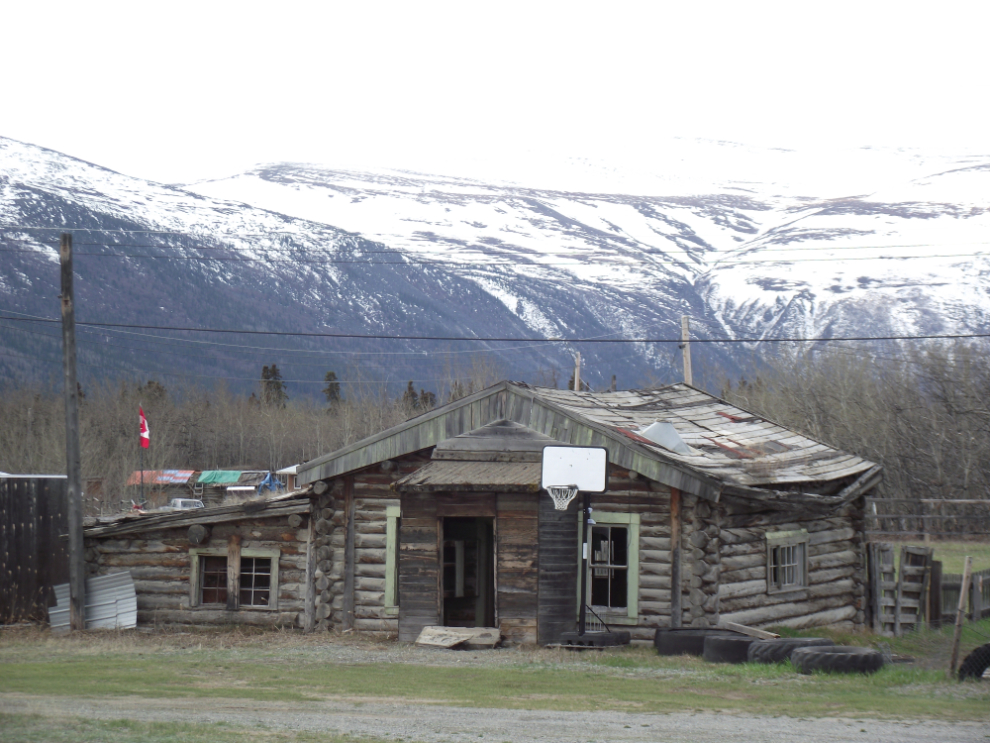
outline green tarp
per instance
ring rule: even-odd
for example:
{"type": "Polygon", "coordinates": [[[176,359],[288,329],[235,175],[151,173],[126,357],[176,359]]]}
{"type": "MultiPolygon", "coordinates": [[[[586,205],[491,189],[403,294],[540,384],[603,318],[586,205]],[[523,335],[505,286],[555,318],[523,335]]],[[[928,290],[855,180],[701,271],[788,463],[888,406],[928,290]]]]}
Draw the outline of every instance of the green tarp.
{"type": "Polygon", "coordinates": [[[217,484],[236,483],[239,479],[242,473],[241,471],[215,470],[211,471],[203,471],[198,479],[198,483],[205,484],[217,484]]]}

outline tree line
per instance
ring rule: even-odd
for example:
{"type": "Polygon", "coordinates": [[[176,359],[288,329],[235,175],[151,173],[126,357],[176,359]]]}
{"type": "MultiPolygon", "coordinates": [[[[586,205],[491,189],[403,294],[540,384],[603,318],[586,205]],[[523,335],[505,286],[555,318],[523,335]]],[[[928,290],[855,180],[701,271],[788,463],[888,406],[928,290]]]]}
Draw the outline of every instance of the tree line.
{"type": "MultiPolygon", "coordinates": [[[[719,393],[731,403],[828,444],[883,464],[885,473],[879,495],[894,498],[983,499],[990,488],[990,363],[981,347],[962,344],[925,351],[893,351],[886,354],[855,353],[847,349],[780,352],[759,358],[743,379],[726,380],[719,393]]],[[[401,394],[392,396],[383,384],[361,383],[357,372],[348,372],[344,385],[333,370],[326,373],[321,399],[293,392],[275,364],[263,366],[255,394],[235,394],[225,387],[165,386],[157,382],[106,382],[82,391],[80,416],[83,478],[102,480],[103,503],[90,504],[90,509],[126,502],[124,482],[139,466],[137,407],[143,405],[151,429],[151,448],[144,452],[144,469],[276,469],[314,459],[505,378],[495,359],[479,357],[467,368],[450,368],[447,380],[428,391],[410,381],[401,394]]],[[[55,386],[7,386],[0,391],[0,471],[35,474],[65,473],[63,395],[55,386]]]]}

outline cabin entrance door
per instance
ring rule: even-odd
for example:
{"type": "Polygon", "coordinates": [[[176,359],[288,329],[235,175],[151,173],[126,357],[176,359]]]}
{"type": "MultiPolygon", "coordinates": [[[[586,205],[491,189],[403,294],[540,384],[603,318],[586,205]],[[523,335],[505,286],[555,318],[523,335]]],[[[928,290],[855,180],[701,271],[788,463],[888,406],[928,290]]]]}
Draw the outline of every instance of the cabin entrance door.
{"type": "Polygon", "coordinates": [[[493,627],[495,622],[494,539],[494,518],[448,517],[442,519],[441,556],[441,588],[443,625],[457,627],[493,627]]]}

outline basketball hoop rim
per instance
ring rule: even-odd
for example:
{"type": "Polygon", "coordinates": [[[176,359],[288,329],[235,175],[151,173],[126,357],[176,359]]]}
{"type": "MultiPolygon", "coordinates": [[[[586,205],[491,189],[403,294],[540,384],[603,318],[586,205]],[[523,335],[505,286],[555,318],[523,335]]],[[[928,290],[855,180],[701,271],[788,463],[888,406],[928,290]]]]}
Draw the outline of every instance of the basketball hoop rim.
{"type": "Polygon", "coordinates": [[[577,485],[559,485],[555,486],[548,486],[545,488],[552,499],[556,510],[566,510],[572,500],[577,496],[579,489],[577,485]]]}

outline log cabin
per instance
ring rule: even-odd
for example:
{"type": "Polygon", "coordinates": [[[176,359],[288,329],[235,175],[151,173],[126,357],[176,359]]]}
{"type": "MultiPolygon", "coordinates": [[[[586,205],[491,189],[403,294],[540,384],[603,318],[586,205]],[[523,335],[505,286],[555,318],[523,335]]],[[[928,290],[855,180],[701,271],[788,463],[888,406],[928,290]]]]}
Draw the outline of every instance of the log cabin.
{"type": "Polygon", "coordinates": [[[608,458],[608,489],[590,496],[592,519],[585,601],[595,619],[609,628],[628,631],[634,641],[649,641],[658,626],[709,627],[728,620],[757,627],[864,626],[865,620],[864,500],[880,482],[881,468],[864,459],[817,442],[683,383],[647,390],[578,392],[502,382],[298,467],[300,490],[251,506],[228,507],[100,526],[87,531],[93,572],[107,572],[131,565],[138,593],[139,621],[238,622],[385,633],[413,642],[426,625],[497,627],[507,642],[551,644],[575,628],[580,606],[580,516],[577,502],[561,512],[541,486],[541,455],[546,445],[603,446],[608,458]]]}

